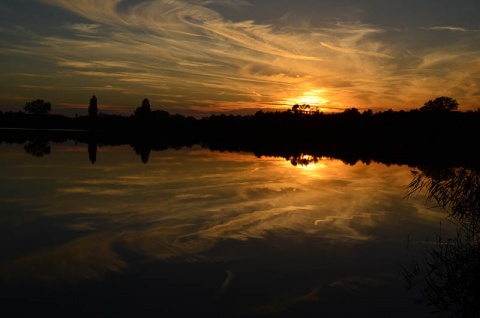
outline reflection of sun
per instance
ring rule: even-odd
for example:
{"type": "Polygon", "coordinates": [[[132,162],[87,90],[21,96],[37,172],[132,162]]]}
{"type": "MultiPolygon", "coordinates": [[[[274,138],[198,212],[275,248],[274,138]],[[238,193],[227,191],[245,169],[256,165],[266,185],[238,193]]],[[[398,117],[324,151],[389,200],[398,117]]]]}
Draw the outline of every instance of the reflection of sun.
{"type": "Polygon", "coordinates": [[[324,158],[305,154],[301,154],[297,156],[291,156],[290,158],[286,159],[290,166],[304,170],[310,170],[310,171],[322,169],[326,167],[322,160],[324,158]]]}
{"type": "Polygon", "coordinates": [[[299,164],[295,166],[291,166],[298,170],[297,171],[302,178],[306,177],[311,178],[322,178],[324,174],[324,170],[328,167],[327,166],[319,157],[320,160],[316,162],[308,164],[309,165],[303,165],[299,164]]]}

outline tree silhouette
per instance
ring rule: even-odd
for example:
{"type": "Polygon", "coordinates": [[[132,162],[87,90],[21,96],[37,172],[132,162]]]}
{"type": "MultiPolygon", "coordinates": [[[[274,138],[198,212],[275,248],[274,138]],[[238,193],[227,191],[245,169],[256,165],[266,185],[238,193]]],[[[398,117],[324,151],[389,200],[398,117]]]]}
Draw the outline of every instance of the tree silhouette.
{"type": "Polygon", "coordinates": [[[142,105],[136,109],[134,115],[138,117],[145,117],[151,114],[151,110],[150,105],[148,98],[146,98],[142,101],[142,105]]]}
{"type": "Polygon", "coordinates": [[[150,113],[151,111],[150,104],[148,98],[145,98],[142,102],[142,107],[141,105],[142,112],[146,113],[150,113]]]}
{"type": "Polygon", "coordinates": [[[310,105],[306,104],[298,105],[300,104],[295,104],[292,108],[293,113],[296,114],[308,114],[312,113],[312,109],[310,105]]]}
{"type": "Polygon", "coordinates": [[[38,99],[33,101],[25,103],[24,110],[28,113],[30,113],[36,115],[44,115],[48,114],[51,110],[51,103],[40,99],[38,99]]]}
{"type": "Polygon", "coordinates": [[[98,112],[97,99],[95,95],[94,94],[90,100],[89,108],[88,109],[89,117],[93,118],[97,116],[98,112]]]}
{"type": "Polygon", "coordinates": [[[450,111],[457,110],[459,105],[457,101],[454,99],[450,97],[438,97],[433,100],[430,100],[424,104],[425,105],[419,109],[422,111],[450,111]]]}
{"type": "Polygon", "coordinates": [[[352,116],[352,117],[361,115],[360,111],[356,108],[354,107],[352,108],[348,108],[343,111],[343,115],[344,114],[348,116],[352,116]]]}

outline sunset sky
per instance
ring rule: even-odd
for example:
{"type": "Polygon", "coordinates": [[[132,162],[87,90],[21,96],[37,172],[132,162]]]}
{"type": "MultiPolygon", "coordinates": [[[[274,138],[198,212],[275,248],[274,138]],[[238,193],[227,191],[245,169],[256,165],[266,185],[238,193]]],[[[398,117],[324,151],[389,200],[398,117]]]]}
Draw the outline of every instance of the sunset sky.
{"type": "Polygon", "coordinates": [[[218,112],[253,113],[260,109],[286,110],[296,103],[318,106],[323,112],[332,112],[351,107],[375,110],[420,108],[426,101],[439,96],[453,97],[460,103],[459,111],[480,108],[480,0],[364,0],[151,0],[1,0],[0,5],[0,110],[21,110],[26,101],[42,99],[52,102],[52,113],[86,115],[90,96],[97,95],[100,112],[131,114],[144,98],[149,98],[152,109],[162,109],[170,112],[196,116],[218,112]]]}

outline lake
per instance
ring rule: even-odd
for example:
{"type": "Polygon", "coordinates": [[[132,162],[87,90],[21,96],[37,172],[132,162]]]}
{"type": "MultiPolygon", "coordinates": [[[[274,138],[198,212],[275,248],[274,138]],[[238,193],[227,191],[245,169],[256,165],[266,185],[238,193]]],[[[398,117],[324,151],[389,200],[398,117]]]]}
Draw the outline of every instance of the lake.
{"type": "Polygon", "coordinates": [[[0,276],[3,317],[30,313],[56,315],[67,317],[150,317],[206,314],[210,316],[331,317],[434,317],[435,307],[426,305],[421,286],[409,290],[404,274],[416,261],[421,263],[440,237],[456,237],[457,225],[450,221],[446,212],[422,194],[405,197],[416,168],[376,163],[348,165],[339,160],[320,158],[294,164],[284,158],[256,157],[252,153],[215,152],[199,147],[154,151],[138,156],[130,146],[98,147],[93,155],[87,144],[52,143],[46,152],[35,153],[22,144],[0,144],[0,276]]]}

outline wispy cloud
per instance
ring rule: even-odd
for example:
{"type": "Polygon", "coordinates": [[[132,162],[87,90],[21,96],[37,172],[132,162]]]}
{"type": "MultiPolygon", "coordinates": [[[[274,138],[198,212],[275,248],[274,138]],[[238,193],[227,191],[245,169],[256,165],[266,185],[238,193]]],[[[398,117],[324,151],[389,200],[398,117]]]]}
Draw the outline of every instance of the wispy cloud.
{"type": "MultiPolygon", "coordinates": [[[[237,108],[259,108],[273,106],[292,107],[287,103],[314,89],[322,89],[326,95],[320,100],[328,100],[332,109],[356,106],[373,108],[408,107],[413,102],[431,99],[442,83],[439,73],[446,77],[454,75],[455,68],[441,68],[435,55],[452,57],[452,64],[467,63],[474,59],[473,53],[480,50],[478,43],[479,33],[460,26],[393,29],[355,21],[336,21],[296,24],[283,19],[260,22],[248,18],[248,9],[243,20],[230,21],[222,12],[223,7],[254,8],[255,2],[240,1],[192,1],[166,0],[131,2],[116,0],[77,0],[37,0],[42,3],[76,14],[84,22],[66,23],[59,31],[41,35],[22,26],[16,34],[23,38],[23,42],[5,45],[0,51],[2,55],[39,59],[53,67],[38,73],[82,83],[77,87],[88,87],[84,84],[93,80],[101,87],[112,87],[121,94],[108,96],[110,102],[125,103],[123,96],[140,99],[146,96],[156,96],[157,100],[165,102],[157,107],[175,107],[183,103],[187,111],[192,106],[213,110],[215,106],[237,108]],[[444,42],[434,34],[452,35],[444,42]],[[435,69],[434,73],[427,72],[428,68],[435,69]]],[[[464,77],[456,86],[470,87],[478,84],[474,76],[464,77]]],[[[473,95],[472,90],[468,90],[455,98],[469,102],[473,95]]],[[[38,85],[32,81],[25,81],[22,85],[38,85]]],[[[445,94],[453,93],[458,90],[446,89],[445,94]]],[[[63,87],[59,80],[59,90],[63,87]]]]}
{"type": "Polygon", "coordinates": [[[56,88],[55,86],[41,85],[19,85],[19,87],[30,89],[36,89],[47,90],[51,90],[56,88]]]}
{"type": "Polygon", "coordinates": [[[104,68],[127,68],[127,69],[132,67],[131,63],[111,61],[95,61],[85,62],[77,61],[61,60],[57,62],[57,65],[66,67],[81,68],[91,68],[95,69],[104,68]]]}
{"type": "Polygon", "coordinates": [[[99,24],[92,24],[80,23],[76,23],[78,24],[73,24],[69,26],[68,27],[73,30],[80,31],[78,32],[93,34],[98,33],[99,29],[102,26],[99,24]]]}
{"type": "Polygon", "coordinates": [[[319,43],[325,47],[329,48],[329,49],[343,53],[352,54],[358,54],[371,56],[375,57],[386,58],[392,58],[394,57],[385,54],[373,52],[364,51],[356,49],[337,47],[336,46],[323,42],[319,43]]]}
{"type": "Polygon", "coordinates": [[[442,31],[451,31],[466,32],[469,30],[467,29],[462,27],[446,26],[435,26],[437,27],[433,27],[425,28],[429,30],[442,31]]]}
{"type": "Polygon", "coordinates": [[[248,7],[252,5],[249,1],[245,0],[207,0],[202,3],[209,4],[213,4],[230,7],[235,8],[244,7],[248,7]]]}

